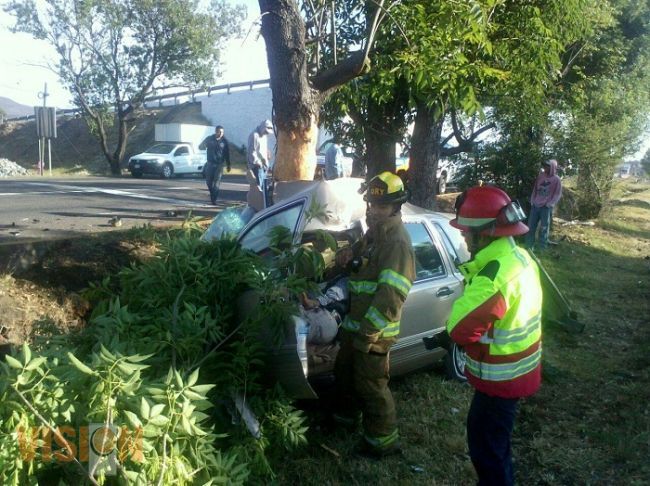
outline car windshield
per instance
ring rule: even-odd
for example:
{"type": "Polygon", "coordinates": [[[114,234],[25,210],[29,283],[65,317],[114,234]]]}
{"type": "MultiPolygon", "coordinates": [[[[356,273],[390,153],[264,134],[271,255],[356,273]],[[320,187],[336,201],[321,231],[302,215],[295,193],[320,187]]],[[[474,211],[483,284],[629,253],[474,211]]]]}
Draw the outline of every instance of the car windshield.
{"type": "Polygon", "coordinates": [[[157,144],[146,150],[146,153],[161,154],[167,154],[171,152],[173,150],[174,146],[173,144],[157,144]]]}
{"type": "Polygon", "coordinates": [[[470,260],[471,256],[469,252],[465,241],[460,231],[452,226],[448,223],[440,224],[434,221],[434,225],[441,231],[439,231],[443,236],[443,243],[454,260],[456,265],[463,263],[470,260]]]}

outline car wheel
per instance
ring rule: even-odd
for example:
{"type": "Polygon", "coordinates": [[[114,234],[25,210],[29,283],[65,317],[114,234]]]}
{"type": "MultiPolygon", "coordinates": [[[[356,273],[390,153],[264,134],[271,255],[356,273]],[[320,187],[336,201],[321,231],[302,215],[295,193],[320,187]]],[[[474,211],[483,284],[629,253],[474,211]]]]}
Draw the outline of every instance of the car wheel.
{"type": "Polygon", "coordinates": [[[446,179],[447,177],[445,173],[443,173],[438,181],[438,194],[442,194],[446,193],[447,183],[446,179]]]}
{"type": "Polygon", "coordinates": [[[461,382],[466,382],[467,380],[464,372],[466,361],[466,355],[464,350],[455,343],[452,343],[445,357],[444,366],[445,364],[445,374],[448,379],[461,382]]]}
{"type": "Polygon", "coordinates": [[[131,175],[135,178],[141,178],[143,174],[142,171],[138,170],[133,170],[135,171],[131,171],[131,175]]]}
{"type": "Polygon", "coordinates": [[[173,177],[174,171],[173,166],[168,162],[167,162],[163,165],[162,170],[162,177],[166,179],[169,179],[173,177]]]}

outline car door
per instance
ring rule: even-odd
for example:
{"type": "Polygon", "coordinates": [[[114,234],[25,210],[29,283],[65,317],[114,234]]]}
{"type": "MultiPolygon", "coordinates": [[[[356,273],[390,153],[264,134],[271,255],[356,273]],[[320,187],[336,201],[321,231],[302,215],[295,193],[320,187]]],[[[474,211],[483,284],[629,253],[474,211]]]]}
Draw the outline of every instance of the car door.
{"type": "Polygon", "coordinates": [[[183,145],[176,148],[172,155],[173,155],[174,172],[177,174],[188,173],[190,166],[190,152],[188,146],[183,145]]]}
{"type": "Polygon", "coordinates": [[[397,375],[424,366],[435,358],[430,351],[425,349],[422,338],[431,335],[445,326],[455,300],[463,292],[462,279],[453,267],[453,260],[446,255],[447,251],[441,240],[437,229],[421,217],[405,218],[405,226],[410,236],[415,256],[416,278],[405,303],[402,313],[399,340],[392,349],[391,367],[397,375]]]}
{"type": "MultiPolygon", "coordinates": [[[[297,350],[296,326],[299,325],[295,318],[287,319],[286,340],[280,345],[274,345],[269,332],[263,332],[261,338],[264,342],[268,350],[265,359],[267,376],[269,380],[279,382],[293,398],[318,398],[308,381],[303,364],[297,350]]],[[[263,257],[272,257],[273,253],[271,249],[272,233],[273,228],[280,226],[285,228],[291,232],[294,243],[299,242],[306,222],[305,214],[309,199],[305,197],[288,203],[270,207],[257,215],[242,231],[238,239],[242,247],[252,251],[263,257]]],[[[251,303],[244,304],[249,309],[240,309],[240,312],[250,311],[251,303]]],[[[257,302],[255,305],[264,305],[257,302]]]]}

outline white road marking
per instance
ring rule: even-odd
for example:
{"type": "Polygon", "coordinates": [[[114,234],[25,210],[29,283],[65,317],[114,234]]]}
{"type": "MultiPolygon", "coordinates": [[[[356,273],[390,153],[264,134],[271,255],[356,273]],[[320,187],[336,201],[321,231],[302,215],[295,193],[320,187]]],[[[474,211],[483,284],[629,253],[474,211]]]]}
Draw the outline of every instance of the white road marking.
{"type": "MultiPolygon", "coordinates": [[[[122,190],[104,188],[91,186],[80,188],[77,186],[70,186],[62,184],[46,183],[31,183],[32,185],[41,186],[58,189],[57,191],[52,191],[30,192],[29,195],[42,194],[65,193],[101,193],[118,196],[164,202],[170,204],[184,206],[203,208],[213,208],[213,205],[194,201],[173,198],[169,198],[154,196],[150,196],[122,190]]],[[[248,187],[246,184],[232,183],[222,184],[223,188],[228,187],[237,190],[242,190],[248,187]]],[[[25,195],[25,193],[0,193],[0,196],[5,195],[25,195]]]]}

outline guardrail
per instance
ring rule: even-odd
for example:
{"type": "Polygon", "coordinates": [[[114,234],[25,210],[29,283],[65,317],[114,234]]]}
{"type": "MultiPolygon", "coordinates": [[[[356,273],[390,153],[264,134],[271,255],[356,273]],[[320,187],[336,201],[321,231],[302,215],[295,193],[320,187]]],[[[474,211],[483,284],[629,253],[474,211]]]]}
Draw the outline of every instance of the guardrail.
{"type": "MultiPolygon", "coordinates": [[[[175,105],[178,98],[190,97],[194,103],[196,96],[206,94],[209,96],[215,92],[225,91],[229,94],[232,89],[244,88],[248,87],[251,91],[254,87],[261,86],[270,85],[270,79],[263,80],[257,80],[233,83],[211,86],[206,89],[194,90],[190,90],[154,96],[146,97],[143,103],[145,107],[147,103],[158,102],[159,106],[162,106],[163,100],[170,99],[175,99],[175,105]]],[[[78,108],[72,108],[70,109],[56,109],[56,115],[73,115],[83,112],[78,108]]],[[[35,115],[28,115],[17,117],[3,117],[4,121],[26,121],[34,119],[35,115]]]]}

